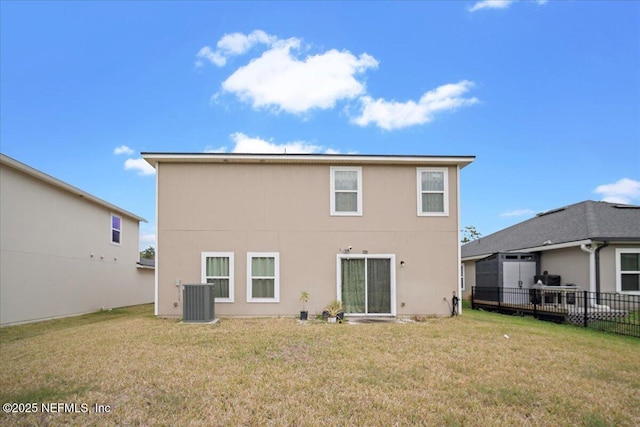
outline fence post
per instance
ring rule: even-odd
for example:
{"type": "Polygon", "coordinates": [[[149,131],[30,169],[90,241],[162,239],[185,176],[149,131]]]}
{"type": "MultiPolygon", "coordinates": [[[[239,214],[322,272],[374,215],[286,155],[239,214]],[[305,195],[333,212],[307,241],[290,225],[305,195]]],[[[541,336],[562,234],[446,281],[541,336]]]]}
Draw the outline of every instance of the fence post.
{"type": "Polygon", "coordinates": [[[585,328],[588,327],[588,291],[584,290],[586,291],[583,291],[584,297],[584,308],[583,325],[585,328]]]}

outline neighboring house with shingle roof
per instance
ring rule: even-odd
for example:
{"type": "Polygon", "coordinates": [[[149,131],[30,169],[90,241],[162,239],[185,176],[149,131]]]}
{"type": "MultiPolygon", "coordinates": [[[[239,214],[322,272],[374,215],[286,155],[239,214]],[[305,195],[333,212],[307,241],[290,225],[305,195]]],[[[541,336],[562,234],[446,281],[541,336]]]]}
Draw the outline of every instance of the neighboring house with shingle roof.
{"type": "Polygon", "coordinates": [[[461,253],[466,295],[475,284],[475,262],[501,252],[523,252],[539,254],[538,275],[546,271],[550,274],[561,276],[562,284],[576,284],[583,290],[640,294],[640,206],[591,201],[579,203],[541,213],[530,219],[482,238],[473,241],[462,246],[461,253]]]}

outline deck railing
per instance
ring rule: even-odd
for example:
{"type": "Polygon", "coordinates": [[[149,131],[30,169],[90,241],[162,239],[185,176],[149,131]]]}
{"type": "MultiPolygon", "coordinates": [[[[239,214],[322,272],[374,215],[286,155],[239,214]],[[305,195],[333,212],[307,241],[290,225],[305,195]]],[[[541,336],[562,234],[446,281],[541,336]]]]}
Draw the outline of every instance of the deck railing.
{"type": "Polygon", "coordinates": [[[580,290],[575,287],[567,286],[544,286],[536,289],[489,287],[473,287],[471,295],[472,308],[489,310],[512,314],[514,313],[531,314],[536,318],[592,328],[598,330],[633,336],[640,337],[640,295],[633,295],[613,293],[598,293],[580,290]]]}

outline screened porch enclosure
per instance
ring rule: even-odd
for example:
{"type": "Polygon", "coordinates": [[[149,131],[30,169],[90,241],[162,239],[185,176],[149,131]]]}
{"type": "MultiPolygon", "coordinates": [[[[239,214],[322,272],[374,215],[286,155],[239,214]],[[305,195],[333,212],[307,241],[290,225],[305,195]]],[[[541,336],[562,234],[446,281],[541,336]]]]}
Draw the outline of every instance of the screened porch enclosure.
{"type": "Polygon", "coordinates": [[[394,256],[362,256],[339,256],[339,288],[338,292],[346,314],[355,315],[395,315],[395,281],[394,256]]]}

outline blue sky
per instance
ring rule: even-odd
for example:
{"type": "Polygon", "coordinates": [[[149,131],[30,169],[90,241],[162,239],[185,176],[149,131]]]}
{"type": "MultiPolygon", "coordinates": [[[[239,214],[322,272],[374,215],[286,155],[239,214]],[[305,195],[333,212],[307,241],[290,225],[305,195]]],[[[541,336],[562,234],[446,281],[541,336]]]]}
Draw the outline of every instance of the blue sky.
{"type": "Polygon", "coordinates": [[[441,155],[476,155],[476,161],[462,171],[462,226],[473,225],[484,235],[532,217],[535,213],[590,199],[640,204],[640,2],[632,1],[547,1],[351,2],[32,2],[4,1],[0,3],[0,152],[150,220],[141,226],[141,248],[155,242],[155,178],[140,160],[141,151],[163,152],[247,151],[441,155]]]}

